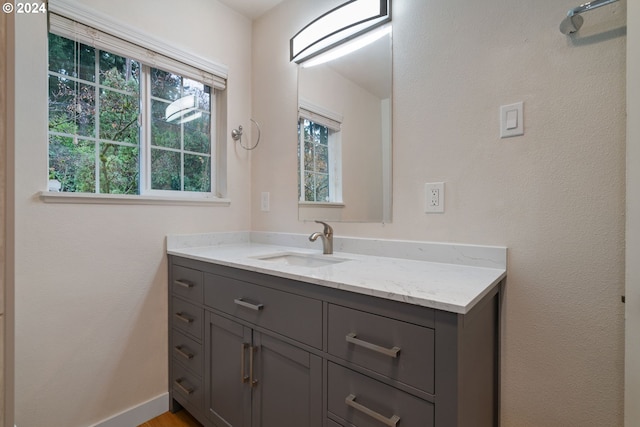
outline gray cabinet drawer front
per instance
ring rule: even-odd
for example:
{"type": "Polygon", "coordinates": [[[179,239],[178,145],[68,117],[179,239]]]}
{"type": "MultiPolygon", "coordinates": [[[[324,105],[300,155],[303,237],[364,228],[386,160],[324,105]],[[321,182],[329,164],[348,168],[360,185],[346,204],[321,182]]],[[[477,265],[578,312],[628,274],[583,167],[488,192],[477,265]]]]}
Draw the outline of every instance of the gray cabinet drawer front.
{"type": "Polygon", "coordinates": [[[190,303],[174,297],[172,300],[172,313],[170,313],[170,321],[174,327],[175,327],[186,333],[190,334],[198,340],[202,340],[203,320],[204,312],[202,308],[190,303]]]}
{"type": "Polygon", "coordinates": [[[173,377],[171,381],[171,386],[174,393],[174,397],[179,397],[179,399],[196,408],[202,408],[204,403],[204,389],[202,379],[181,366],[177,364],[173,364],[173,377]]]}
{"type": "Polygon", "coordinates": [[[203,373],[203,366],[204,357],[202,345],[185,335],[174,329],[172,332],[172,346],[170,358],[171,356],[174,361],[181,364],[189,369],[194,373],[202,377],[203,373]]]}
{"type": "Polygon", "coordinates": [[[216,309],[301,342],[317,348],[322,348],[322,302],[317,300],[221,276],[210,274],[205,274],[205,304],[216,309]]]}
{"type": "Polygon", "coordinates": [[[392,418],[398,416],[397,427],[434,427],[434,407],[431,403],[338,365],[329,362],[328,367],[328,411],[343,420],[357,427],[382,427],[386,425],[393,425],[392,418]],[[375,413],[379,416],[389,420],[390,424],[386,424],[376,419],[370,414],[363,412],[367,410],[375,413]],[[348,399],[365,409],[356,409],[346,404],[348,399]]]}
{"type": "Polygon", "coordinates": [[[201,305],[203,299],[203,273],[200,271],[176,265],[173,265],[173,270],[170,285],[174,295],[179,295],[201,305]]]}
{"type": "Polygon", "coordinates": [[[328,353],[431,394],[434,392],[434,329],[427,328],[377,315],[330,304],[328,316],[328,353]]]}

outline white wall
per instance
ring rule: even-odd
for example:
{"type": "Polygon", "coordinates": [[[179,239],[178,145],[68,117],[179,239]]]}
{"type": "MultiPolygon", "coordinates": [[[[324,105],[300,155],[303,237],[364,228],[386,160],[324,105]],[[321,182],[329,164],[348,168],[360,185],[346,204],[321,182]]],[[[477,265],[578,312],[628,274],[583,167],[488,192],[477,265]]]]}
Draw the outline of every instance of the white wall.
{"type": "Polygon", "coordinates": [[[640,4],[630,1],[628,13],[627,79],[627,163],[626,200],[627,206],[626,217],[626,324],[625,383],[625,426],[632,427],[640,423],[640,356],[640,265],[637,261],[640,257],[640,200],[638,196],[640,192],[640,83],[637,77],[640,73],[640,4]]]}
{"type": "MultiPolygon", "coordinates": [[[[248,154],[234,151],[231,139],[220,143],[230,144],[228,158],[230,207],[131,205],[93,205],[45,204],[35,194],[46,188],[47,172],[47,49],[46,16],[16,14],[16,103],[15,107],[16,153],[15,247],[16,423],[19,427],[42,426],[85,427],[167,392],[167,269],[164,245],[165,234],[249,229],[250,225],[250,163],[248,154]]],[[[251,103],[251,22],[214,0],[191,0],[188,5],[171,1],[137,2],[121,0],[83,0],[83,4],[96,9],[168,43],[227,65],[229,69],[228,92],[228,131],[241,123],[248,127],[251,103]]]]}
{"type": "MultiPolygon", "coordinates": [[[[625,94],[625,1],[589,12],[578,35],[570,39],[558,31],[559,22],[576,3],[568,0],[532,4],[529,0],[451,1],[394,0],[393,197],[393,221],[390,225],[333,223],[336,235],[362,236],[504,245],[509,248],[509,271],[502,313],[502,383],[501,418],[503,426],[617,426],[623,423],[624,323],[620,296],[624,291],[625,94]],[[498,139],[499,106],[524,100],[526,134],[520,138],[498,139]],[[446,214],[426,216],[422,211],[424,182],[446,181],[446,214]]],[[[263,141],[252,159],[253,200],[259,200],[260,191],[271,191],[271,212],[260,212],[258,203],[253,203],[253,230],[315,232],[317,225],[296,221],[296,158],[295,141],[296,67],[288,61],[288,39],[327,5],[313,0],[289,0],[254,23],[253,46],[253,114],[263,125],[263,141]]]]}

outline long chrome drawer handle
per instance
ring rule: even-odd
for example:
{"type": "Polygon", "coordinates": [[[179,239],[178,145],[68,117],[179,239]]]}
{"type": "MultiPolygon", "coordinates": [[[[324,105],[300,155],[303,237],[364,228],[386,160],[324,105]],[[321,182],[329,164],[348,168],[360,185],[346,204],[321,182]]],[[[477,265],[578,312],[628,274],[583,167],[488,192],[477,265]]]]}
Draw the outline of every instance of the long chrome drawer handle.
{"type": "Polygon", "coordinates": [[[177,313],[175,313],[175,317],[182,321],[186,323],[191,323],[195,320],[191,318],[186,316],[183,313],[179,312],[177,313]]]}
{"type": "Polygon", "coordinates": [[[183,380],[182,379],[178,379],[174,381],[174,384],[181,390],[188,395],[192,394],[194,390],[192,387],[185,387],[182,383],[183,380]]]}
{"type": "Polygon", "coordinates": [[[174,280],[174,284],[175,284],[184,288],[188,288],[186,289],[193,288],[195,285],[192,283],[187,281],[181,280],[174,280]]]}
{"type": "Polygon", "coordinates": [[[236,298],[238,299],[234,299],[234,303],[237,305],[257,311],[263,310],[264,306],[263,304],[253,304],[245,301],[241,298],[236,298]]]}
{"type": "Polygon", "coordinates": [[[189,353],[183,349],[181,345],[179,345],[174,347],[175,351],[181,356],[189,360],[194,358],[194,354],[189,353]]]}
{"type": "Polygon", "coordinates": [[[393,358],[397,358],[401,348],[396,346],[390,349],[379,346],[356,338],[356,333],[349,333],[345,338],[347,342],[351,343],[370,350],[380,353],[393,358]]]}
{"type": "Polygon", "coordinates": [[[400,416],[394,415],[392,417],[388,418],[370,409],[365,406],[355,402],[356,396],[350,393],[345,399],[346,405],[380,422],[389,427],[397,427],[397,423],[400,421],[400,416]]]}

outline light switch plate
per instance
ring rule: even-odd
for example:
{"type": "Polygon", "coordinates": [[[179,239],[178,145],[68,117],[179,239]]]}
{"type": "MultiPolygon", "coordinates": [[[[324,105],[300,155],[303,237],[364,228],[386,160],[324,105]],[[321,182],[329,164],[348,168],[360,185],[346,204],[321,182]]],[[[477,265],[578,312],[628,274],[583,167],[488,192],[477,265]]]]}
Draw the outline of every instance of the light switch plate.
{"type": "Polygon", "coordinates": [[[500,109],[500,137],[503,138],[524,135],[523,110],[523,102],[519,102],[513,104],[501,106],[500,109]]]}
{"type": "Polygon", "coordinates": [[[261,195],[261,211],[266,212],[270,211],[270,193],[268,192],[262,192],[261,195]]]}

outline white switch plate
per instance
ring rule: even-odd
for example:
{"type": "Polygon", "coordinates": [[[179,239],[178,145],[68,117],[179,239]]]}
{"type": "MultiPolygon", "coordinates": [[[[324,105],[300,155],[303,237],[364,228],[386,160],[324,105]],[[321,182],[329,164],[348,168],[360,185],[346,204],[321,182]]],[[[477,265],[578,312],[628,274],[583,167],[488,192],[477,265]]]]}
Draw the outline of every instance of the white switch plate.
{"type": "Polygon", "coordinates": [[[262,192],[261,195],[261,211],[269,212],[270,208],[270,193],[268,192],[262,192]]]}
{"type": "Polygon", "coordinates": [[[444,203],[445,199],[444,182],[438,182],[434,183],[425,183],[425,205],[424,207],[425,213],[444,213],[444,203]]]}
{"type": "Polygon", "coordinates": [[[523,110],[523,102],[519,102],[513,104],[501,106],[500,109],[500,137],[503,138],[524,135],[523,110]]]}

